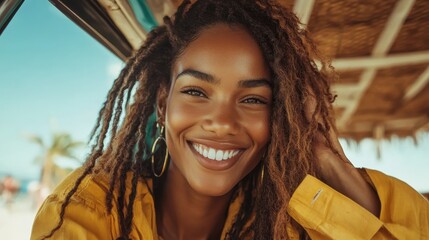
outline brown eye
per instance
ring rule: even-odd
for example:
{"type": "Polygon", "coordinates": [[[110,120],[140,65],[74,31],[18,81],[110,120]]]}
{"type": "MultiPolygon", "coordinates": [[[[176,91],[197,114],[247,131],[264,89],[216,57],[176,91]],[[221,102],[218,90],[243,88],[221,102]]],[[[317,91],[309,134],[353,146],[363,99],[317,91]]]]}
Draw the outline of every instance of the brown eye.
{"type": "Polygon", "coordinates": [[[181,91],[181,93],[186,94],[191,96],[200,97],[206,97],[206,96],[201,90],[193,88],[188,88],[190,89],[185,89],[181,91]]]}
{"type": "Polygon", "coordinates": [[[243,103],[252,104],[267,104],[267,102],[259,98],[251,97],[252,98],[247,98],[242,101],[243,103]]]}

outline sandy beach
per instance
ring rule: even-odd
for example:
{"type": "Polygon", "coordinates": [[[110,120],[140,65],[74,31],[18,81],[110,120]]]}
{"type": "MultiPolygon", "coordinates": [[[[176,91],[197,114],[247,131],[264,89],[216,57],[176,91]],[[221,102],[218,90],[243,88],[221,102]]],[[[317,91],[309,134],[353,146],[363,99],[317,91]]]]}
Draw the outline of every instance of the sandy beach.
{"type": "Polygon", "coordinates": [[[32,208],[32,201],[29,195],[19,195],[9,207],[6,206],[3,199],[0,197],[0,239],[21,240],[25,240],[30,238],[31,229],[35,214],[36,214],[37,210],[32,208]]]}

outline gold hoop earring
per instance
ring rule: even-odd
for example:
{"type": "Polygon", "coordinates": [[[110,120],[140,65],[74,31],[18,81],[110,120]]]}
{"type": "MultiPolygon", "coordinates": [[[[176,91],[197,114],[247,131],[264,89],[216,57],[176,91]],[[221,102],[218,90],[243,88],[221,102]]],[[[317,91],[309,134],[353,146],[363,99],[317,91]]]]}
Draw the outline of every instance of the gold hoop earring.
{"type": "Polygon", "coordinates": [[[261,166],[261,168],[259,178],[259,186],[261,187],[263,185],[264,175],[265,173],[264,172],[265,164],[264,164],[266,161],[267,151],[265,151],[262,157],[260,162],[261,166]]]}
{"type": "Polygon", "coordinates": [[[161,126],[160,133],[159,137],[155,140],[152,146],[151,155],[152,156],[151,159],[152,171],[155,177],[161,177],[163,174],[166,168],[168,160],[168,149],[166,149],[166,153],[164,159],[164,161],[161,172],[158,174],[156,173],[155,168],[155,159],[154,154],[156,149],[156,145],[161,141],[165,141],[164,142],[166,145],[166,141],[164,137],[163,136],[164,130],[164,126],[161,126]]]}

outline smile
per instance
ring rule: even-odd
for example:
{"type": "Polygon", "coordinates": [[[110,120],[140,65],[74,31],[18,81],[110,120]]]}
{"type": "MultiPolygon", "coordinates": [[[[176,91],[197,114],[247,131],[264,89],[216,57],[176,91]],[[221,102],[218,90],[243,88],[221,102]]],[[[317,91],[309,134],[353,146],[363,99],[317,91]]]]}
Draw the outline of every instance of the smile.
{"type": "Polygon", "coordinates": [[[237,149],[225,150],[216,149],[206,146],[202,144],[194,143],[192,143],[192,146],[195,150],[197,152],[201,155],[211,160],[222,161],[228,160],[228,159],[232,158],[238,154],[241,150],[237,149]]]}

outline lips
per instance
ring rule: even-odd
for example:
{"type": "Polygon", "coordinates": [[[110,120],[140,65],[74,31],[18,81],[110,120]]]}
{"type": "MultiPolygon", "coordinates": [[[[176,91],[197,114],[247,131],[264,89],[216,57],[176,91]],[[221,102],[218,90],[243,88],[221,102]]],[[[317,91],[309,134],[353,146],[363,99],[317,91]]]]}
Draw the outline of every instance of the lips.
{"type": "Polygon", "coordinates": [[[228,144],[215,142],[211,141],[199,140],[198,143],[189,141],[188,143],[196,159],[204,168],[209,169],[215,171],[223,171],[229,169],[237,163],[241,156],[244,151],[244,148],[240,148],[236,145],[232,145],[228,144]]]}
{"type": "Polygon", "coordinates": [[[192,146],[194,149],[196,151],[201,155],[211,160],[221,161],[225,161],[232,158],[237,155],[240,151],[239,149],[235,149],[225,150],[212,148],[202,144],[196,143],[192,143],[192,146]]]}

